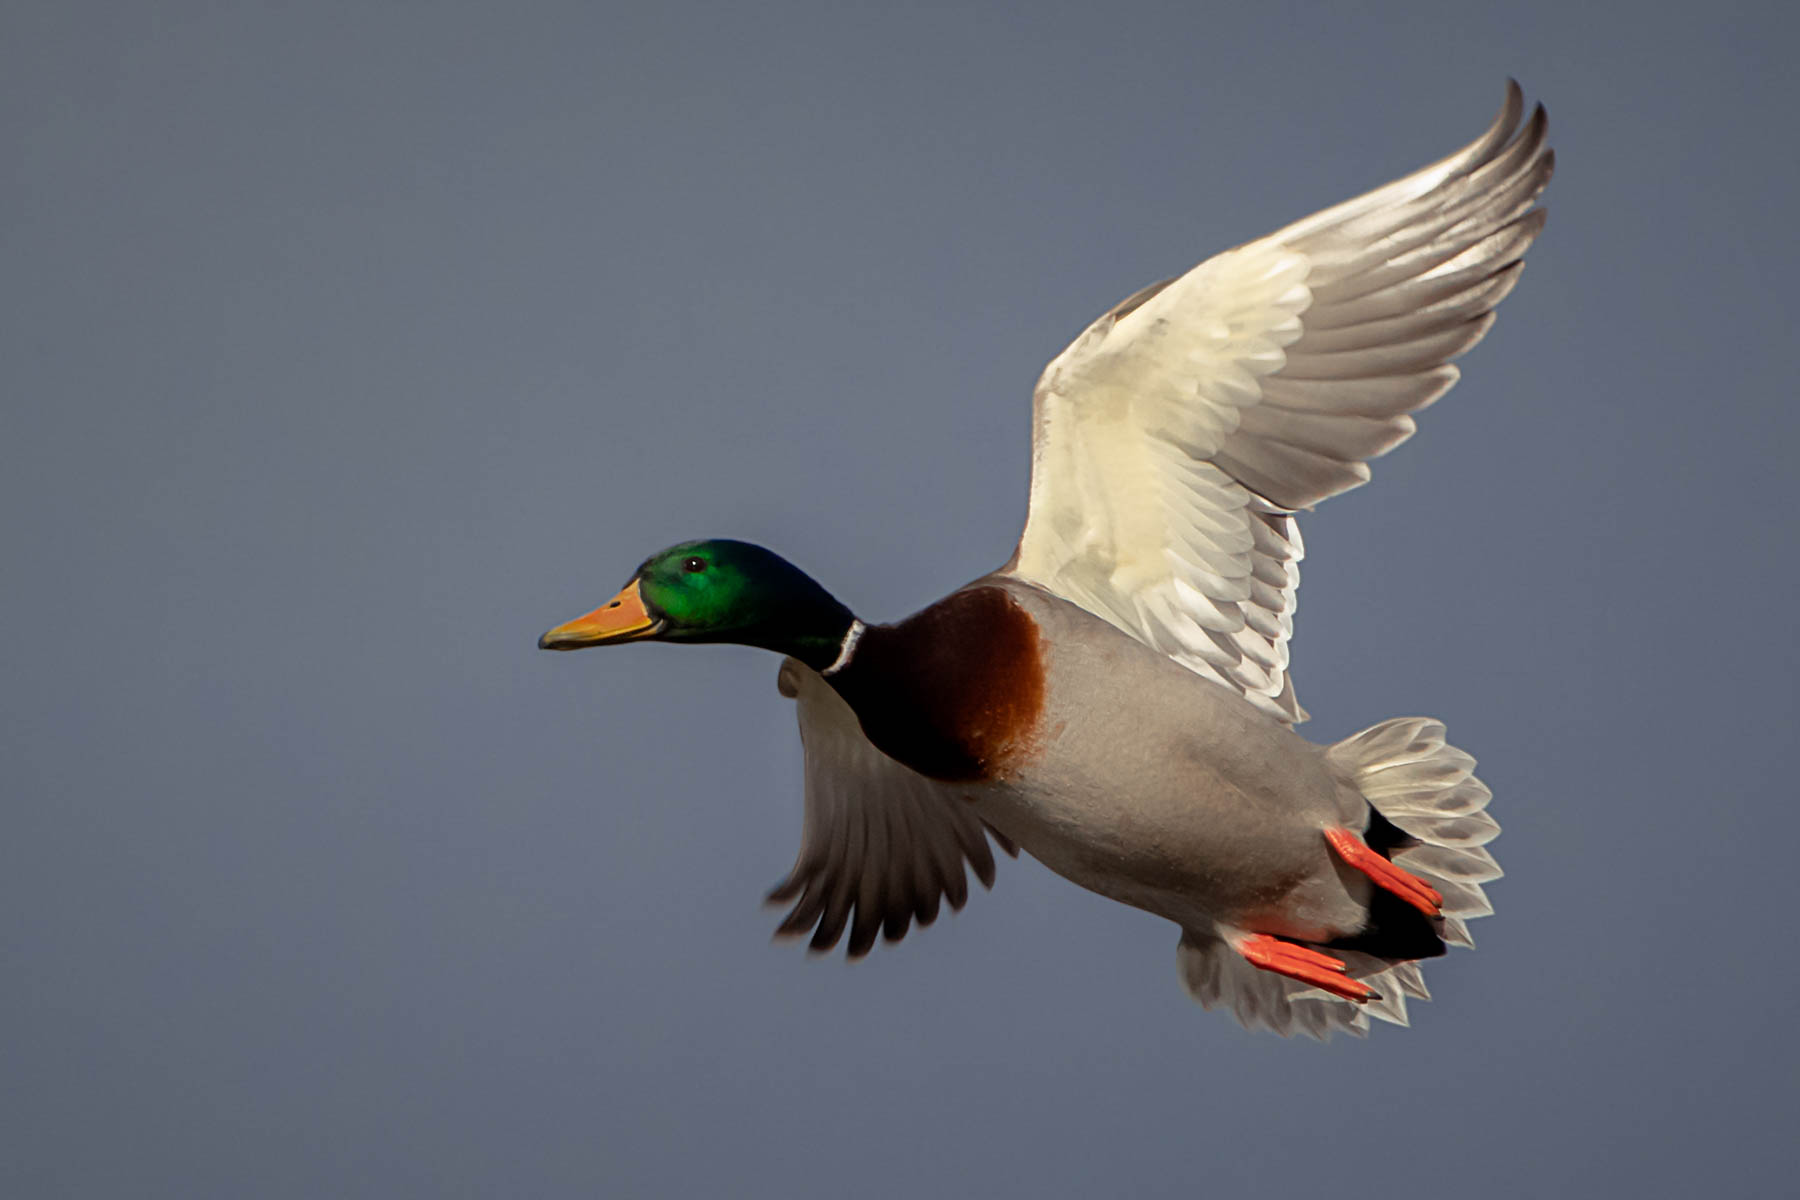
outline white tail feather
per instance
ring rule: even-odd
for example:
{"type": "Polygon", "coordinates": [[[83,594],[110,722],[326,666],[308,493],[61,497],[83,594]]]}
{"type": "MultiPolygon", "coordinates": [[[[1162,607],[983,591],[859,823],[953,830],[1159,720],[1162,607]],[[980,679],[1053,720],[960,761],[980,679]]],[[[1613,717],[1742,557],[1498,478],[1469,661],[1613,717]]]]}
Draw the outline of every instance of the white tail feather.
{"type": "Polygon", "coordinates": [[[1266,1029],[1281,1036],[1304,1035],[1323,1041],[1341,1031],[1359,1037],[1367,1036],[1371,1017],[1401,1026],[1409,1024],[1406,997],[1430,998],[1416,964],[1391,962],[1356,952],[1331,951],[1346,963],[1346,974],[1372,987],[1381,997],[1358,1005],[1297,980],[1254,966],[1225,940],[1212,934],[1185,930],[1177,949],[1178,968],[1184,988],[1204,1008],[1226,1007],[1249,1029],[1266,1029]]]}
{"type": "Polygon", "coordinates": [[[1499,834],[1499,826],[1485,811],[1492,792],[1474,776],[1475,758],[1446,743],[1444,724],[1431,718],[1398,718],[1381,723],[1329,747],[1326,756],[1350,777],[1377,811],[1418,843],[1394,852],[1392,861],[1435,886],[1444,896],[1445,940],[1468,945],[1465,921],[1494,911],[1480,886],[1503,875],[1500,866],[1483,846],[1499,834]]]}

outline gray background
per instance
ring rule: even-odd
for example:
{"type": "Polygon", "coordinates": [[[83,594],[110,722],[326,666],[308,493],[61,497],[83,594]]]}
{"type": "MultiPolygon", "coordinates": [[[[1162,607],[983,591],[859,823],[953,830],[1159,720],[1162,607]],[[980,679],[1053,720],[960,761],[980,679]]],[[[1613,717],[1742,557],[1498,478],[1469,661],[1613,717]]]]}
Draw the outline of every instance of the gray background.
{"type": "Polygon", "coordinates": [[[1792,552],[1795,135],[1794,24],[1771,6],[1385,5],[872,6],[8,4],[0,31],[4,838],[0,840],[0,1194],[11,1196],[1046,1195],[1768,1195],[1796,1165],[1792,552]],[[1249,1035],[1181,994],[1171,928],[1016,862],[962,914],[852,967],[771,943],[760,894],[788,865],[799,825],[798,745],[770,655],[731,647],[540,655],[536,634],[606,598],[645,553],[690,535],[748,536],[787,552],[870,619],[898,617],[1005,558],[1023,517],[1031,381],[1090,316],[1141,284],[1439,156],[1483,128],[1510,73],[1550,105],[1561,163],[1547,236],[1464,380],[1364,489],[1309,517],[1296,676],[1321,741],[1404,712],[1441,715],[1496,789],[1506,877],[1474,952],[1435,964],[1413,1028],[1325,1046],[1249,1035]]]}

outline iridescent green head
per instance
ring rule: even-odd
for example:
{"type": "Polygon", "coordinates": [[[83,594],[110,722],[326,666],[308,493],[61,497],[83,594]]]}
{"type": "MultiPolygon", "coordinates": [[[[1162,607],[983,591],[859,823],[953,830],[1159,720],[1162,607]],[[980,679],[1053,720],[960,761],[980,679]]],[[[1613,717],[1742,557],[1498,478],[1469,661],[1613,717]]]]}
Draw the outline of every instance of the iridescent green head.
{"type": "Polygon", "coordinates": [[[794,656],[818,669],[833,662],[855,617],[812,578],[775,553],[751,543],[725,538],[681,543],[648,558],[621,592],[602,607],[545,633],[538,643],[542,649],[567,650],[632,641],[725,642],[755,646],[794,656]]]}

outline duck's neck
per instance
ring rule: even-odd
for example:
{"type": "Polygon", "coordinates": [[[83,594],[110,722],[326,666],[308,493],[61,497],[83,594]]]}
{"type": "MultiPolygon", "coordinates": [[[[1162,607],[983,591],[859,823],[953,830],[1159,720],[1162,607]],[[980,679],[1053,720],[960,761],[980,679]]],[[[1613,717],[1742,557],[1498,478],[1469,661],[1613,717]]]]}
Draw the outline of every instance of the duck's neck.
{"type": "Polygon", "coordinates": [[[742,638],[746,643],[793,657],[822,674],[830,675],[847,665],[864,625],[850,610],[820,587],[816,595],[808,597],[803,605],[785,612],[781,620],[755,630],[752,636],[742,638]]]}

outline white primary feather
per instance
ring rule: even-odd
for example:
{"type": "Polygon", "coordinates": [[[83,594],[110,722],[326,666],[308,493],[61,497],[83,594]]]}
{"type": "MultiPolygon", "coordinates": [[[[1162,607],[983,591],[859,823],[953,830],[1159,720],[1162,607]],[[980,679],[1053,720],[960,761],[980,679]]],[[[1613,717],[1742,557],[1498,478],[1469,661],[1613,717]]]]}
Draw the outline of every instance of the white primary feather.
{"type": "Polygon", "coordinates": [[[1532,206],[1554,168],[1541,107],[1521,126],[1522,94],[1510,82],[1502,111],[1482,138],[1434,165],[1211,259],[1173,280],[1144,289],[1099,318],[1045,368],[1036,389],[1034,455],[1028,520],[1009,572],[1072,601],[1288,723],[1303,720],[1287,670],[1302,544],[1293,512],[1368,481],[1367,463],[1413,434],[1411,413],[1438,398],[1459,376],[1448,362],[1482,338],[1522,268],[1521,257],[1542,226],[1544,213],[1532,206]]]}

